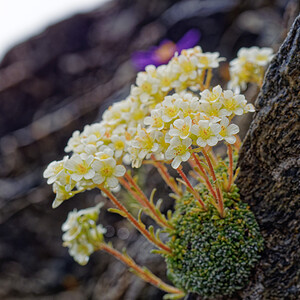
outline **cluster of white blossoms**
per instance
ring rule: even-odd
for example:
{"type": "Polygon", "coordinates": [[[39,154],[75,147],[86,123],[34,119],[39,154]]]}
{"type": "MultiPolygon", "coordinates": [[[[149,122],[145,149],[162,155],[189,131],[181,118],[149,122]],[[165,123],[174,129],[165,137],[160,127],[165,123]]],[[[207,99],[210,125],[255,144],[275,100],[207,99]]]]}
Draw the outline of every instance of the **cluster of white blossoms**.
{"type": "Polygon", "coordinates": [[[273,55],[273,49],[265,47],[263,48],[254,47],[248,48],[242,48],[239,50],[237,55],[238,57],[230,62],[230,77],[231,79],[228,83],[228,87],[237,91],[244,90],[246,89],[248,83],[252,82],[257,84],[261,85],[266,67],[272,59],[273,55]]]}
{"type": "Polygon", "coordinates": [[[64,246],[69,248],[69,253],[79,264],[84,265],[89,261],[89,257],[99,246],[99,245],[103,240],[103,234],[107,231],[100,225],[96,225],[97,220],[99,216],[100,210],[102,203],[97,205],[97,206],[77,211],[76,209],[68,213],[68,217],[64,224],[62,225],[64,246]]]}
{"type": "MultiPolygon", "coordinates": [[[[130,95],[124,100],[114,104],[104,112],[102,122],[85,126],[82,132],[74,131],[64,151],[73,153],[61,160],[52,162],[44,172],[44,177],[48,178],[48,184],[53,184],[53,190],[56,195],[53,207],[57,206],[77,193],[93,188],[102,186],[116,192],[120,187],[118,178],[124,176],[126,169],[124,165],[130,165],[134,167],[140,167],[144,159],[149,159],[153,154],[156,159],[170,162],[173,168],[178,168],[181,162],[188,160],[194,147],[214,146],[219,141],[224,140],[228,143],[235,143],[235,135],[239,130],[236,124],[231,124],[232,117],[254,110],[253,106],[247,103],[244,96],[229,90],[224,90],[219,86],[209,89],[212,68],[218,68],[219,62],[225,59],[219,57],[219,53],[203,53],[201,48],[198,46],[191,49],[183,50],[180,55],[176,54],[167,65],[156,67],[152,65],[146,67],[146,71],[137,73],[136,84],[131,87],[130,95]]],[[[242,65],[241,61],[250,61],[254,65],[264,66],[270,57],[270,52],[264,49],[251,50],[252,55],[246,55],[244,50],[239,52],[238,63],[231,62],[234,65],[242,65]]]]}
{"type": "Polygon", "coordinates": [[[144,158],[149,158],[153,153],[157,159],[170,160],[173,168],[177,169],[181,163],[188,160],[195,147],[215,146],[220,141],[224,140],[228,143],[233,144],[236,140],[235,136],[239,131],[237,124],[230,124],[230,120],[236,115],[241,115],[250,111],[254,111],[252,104],[248,104],[244,96],[239,94],[235,94],[230,90],[222,90],[221,86],[216,86],[211,91],[207,89],[200,93],[200,98],[189,92],[176,93],[165,97],[163,101],[156,106],[144,120],[145,128],[139,127],[137,134],[131,143],[132,147],[130,148],[134,167],[139,167],[144,158]]]}

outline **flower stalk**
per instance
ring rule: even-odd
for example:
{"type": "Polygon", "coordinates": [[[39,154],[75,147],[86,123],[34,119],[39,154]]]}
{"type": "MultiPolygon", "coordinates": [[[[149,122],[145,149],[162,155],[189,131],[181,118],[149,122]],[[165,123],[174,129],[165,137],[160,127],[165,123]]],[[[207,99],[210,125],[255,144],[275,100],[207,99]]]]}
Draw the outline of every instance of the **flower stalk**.
{"type": "Polygon", "coordinates": [[[232,146],[229,144],[227,144],[228,152],[229,161],[228,174],[228,185],[226,190],[228,191],[226,192],[229,192],[231,188],[233,180],[233,153],[232,146]]]}
{"type": "Polygon", "coordinates": [[[206,207],[204,202],[201,198],[199,194],[193,187],[185,174],[182,170],[182,168],[181,166],[177,168],[177,171],[178,173],[181,177],[190,191],[196,199],[200,204],[205,211],[206,209],[206,207]]]}
{"type": "MultiPolygon", "coordinates": [[[[133,186],[128,183],[124,178],[119,178],[119,180],[122,185],[142,206],[148,210],[148,213],[161,227],[166,228],[172,228],[172,227],[162,215],[161,213],[158,213],[156,208],[153,203],[150,202],[143,193],[139,193],[140,189],[138,190],[133,186]]],[[[133,179],[131,180],[135,183],[133,179]]],[[[132,178],[130,175],[128,176],[132,178]]]]}
{"type": "Polygon", "coordinates": [[[124,263],[126,265],[139,277],[145,281],[168,293],[175,294],[179,297],[181,296],[184,297],[185,293],[181,290],[174,287],[164,282],[145,267],[141,267],[136,264],[131,257],[129,257],[126,253],[122,253],[118,251],[108,244],[102,242],[99,246],[99,250],[102,250],[112,255],[120,261],[124,263]]]}
{"type": "Polygon", "coordinates": [[[138,222],[131,214],[117,199],[111,192],[102,185],[98,186],[107,196],[113,203],[118,209],[119,210],[111,210],[114,212],[118,213],[129,220],[137,230],[145,236],[149,241],[162,250],[167,254],[171,254],[171,249],[163,243],[156,237],[147,230],[145,226],[140,220],[138,222]]]}

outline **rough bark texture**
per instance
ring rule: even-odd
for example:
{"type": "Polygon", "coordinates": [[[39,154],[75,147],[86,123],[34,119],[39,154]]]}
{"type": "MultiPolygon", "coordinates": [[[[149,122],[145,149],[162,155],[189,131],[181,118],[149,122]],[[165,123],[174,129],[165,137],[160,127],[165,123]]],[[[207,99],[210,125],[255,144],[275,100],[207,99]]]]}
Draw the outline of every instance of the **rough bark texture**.
{"type": "Polygon", "coordinates": [[[264,84],[256,102],[256,114],[245,139],[240,155],[239,164],[241,171],[237,182],[243,199],[249,203],[258,221],[265,240],[265,249],[263,256],[249,287],[242,294],[242,299],[300,299],[300,220],[300,187],[299,183],[300,173],[300,77],[300,17],[299,15],[285,41],[271,63],[265,78],[264,84]]]}

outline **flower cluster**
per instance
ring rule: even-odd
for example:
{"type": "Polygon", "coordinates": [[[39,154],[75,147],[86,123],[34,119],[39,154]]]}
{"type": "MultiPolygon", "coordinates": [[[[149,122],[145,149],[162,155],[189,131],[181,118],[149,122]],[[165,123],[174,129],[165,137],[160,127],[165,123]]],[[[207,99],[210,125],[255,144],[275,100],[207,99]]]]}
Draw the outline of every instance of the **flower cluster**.
{"type": "MultiPolygon", "coordinates": [[[[144,72],[138,72],[135,84],[131,86],[130,95],[124,100],[114,104],[104,112],[101,122],[85,126],[82,132],[75,131],[69,141],[64,151],[73,153],[60,160],[50,163],[44,173],[47,183],[52,185],[56,197],[53,203],[54,208],[78,193],[98,187],[105,197],[109,198],[115,207],[109,212],[117,213],[126,219],[157,248],[156,252],[168,257],[177,251],[160,240],[160,230],[155,231],[153,226],[146,227],[141,218],[141,213],[146,213],[161,227],[170,233],[176,231],[176,224],[172,223],[171,210],[166,217],[160,210],[161,199],[154,203],[154,191],[147,197],[127,168],[138,168],[144,163],[153,164],[173,193],[172,197],[178,201],[187,195],[191,200],[192,210],[208,216],[210,222],[215,217],[220,219],[220,225],[229,215],[229,210],[236,210],[224,201],[225,196],[231,198],[236,176],[234,158],[239,146],[238,132],[240,128],[232,122],[233,118],[255,110],[239,92],[239,87],[244,88],[249,81],[260,84],[265,67],[269,61],[272,53],[270,49],[253,47],[249,49],[241,49],[238,54],[238,58],[231,62],[229,89],[225,90],[219,85],[211,88],[212,71],[223,60],[218,53],[203,53],[201,47],[197,46],[176,54],[167,64],[156,67],[152,65],[147,66],[144,72]],[[140,208],[140,213],[136,218],[117,198],[113,192],[119,191],[121,184],[136,201],[140,208]],[[222,141],[228,146],[228,161],[223,161],[214,155],[212,148],[222,141]],[[194,187],[180,165],[184,162],[188,162],[191,168],[189,175],[195,178],[199,184],[194,187]],[[181,177],[178,181],[169,174],[166,165],[171,165],[181,177]]],[[[77,262],[86,264],[91,253],[97,250],[103,250],[113,255],[126,264],[142,278],[169,293],[177,299],[185,294],[182,290],[164,283],[148,270],[141,268],[128,256],[119,252],[103,241],[104,228],[100,225],[96,225],[101,205],[92,208],[70,212],[67,220],[62,226],[64,244],[77,262]]],[[[180,255],[177,267],[184,264],[180,255]]],[[[180,235],[174,244],[182,242],[180,235]]],[[[210,232],[206,240],[211,241],[210,232]]],[[[218,286],[213,283],[212,289],[218,286]]],[[[193,286],[186,289],[193,290],[193,286]]]]}
{"type": "Polygon", "coordinates": [[[130,95],[124,100],[114,104],[105,111],[101,122],[86,126],[82,132],[75,131],[69,141],[65,149],[66,152],[73,152],[72,156],[66,156],[63,160],[52,162],[44,172],[44,177],[48,178],[48,184],[53,184],[53,190],[56,195],[53,207],[59,206],[63,201],[68,199],[77,193],[102,185],[112,190],[119,190],[118,177],[124,176],[125,168],[122,164],[139,167],[143,159],[160,149],[164,142],[160,134],[146,132],[144,121],[151,111],[158,104],[172,91],[184,93],[187,87],[197,89],[203,89],[203,78],[207,71],[219,67],[219,62],[225,59],[219,57],[219,53],[203,53],[201,48],[198,46],[191,49],[183,50],[180,55],[176,54],[174,58],[166,65],[162,65],[157,68],[153,65],[147,66],[145,71],[137,74],[136,84],[131,87],[130,95]]]}
{"type": "Polygon", "coordinates": [[[188,92],[175,93],[172,95],[166,96],[162,102],[157,104],[150,114],[144,120],[144,124],[148,127],[144,128],[139,127],[136,135],[131,144],[131,152],[133,160],[133,166],[140,166],[144,158],[154,154],[157,159],[164,160],[171,160],[172,167],[176,169],[180,166],[181,162],[187,161],[190,157],[193,151],[193,146],[198,147],[214,146],[220,141],[225,140],[227,143],[234,144],[236,140],[235,136],[239,131],[238,125],[230,124],[230,120],[236,115],[241,115],[250,111],[254,111],[254,107],[248,103],[243,95],[235,94],[230,90],[222,90],[221,86],[216,86],[211,91],[207,89],[200,93],[200,98],[188,92]]]}
{"type": "Polygon", "coordinates": [[[246,89],[248,83],[255,83],[261,86],[263,78],[265,69],[271,60],[273,56],[273,49],[265,47],[263,48],[253,47],[249,48],[241,48],[238,52],[238,57],[230,62],[230,75],[231,79],[228,84],[229,88],[237,90],[237,91],[246,89]]]}
{"type": "Polygon", "coordinates": [[[76,209],[69,213],[68,217],[66,221],[62,226],[62,230],[65,232],[63,235],[64,246],[69,248],[69,253],[79,264],[84,265],[89,261],[89,257],[99,245],[103,240],[103,234],[107,231],[100,225],[95,225],[99,215],[102,205],[100,202],[97,206],[77,211],[76,209]]]}

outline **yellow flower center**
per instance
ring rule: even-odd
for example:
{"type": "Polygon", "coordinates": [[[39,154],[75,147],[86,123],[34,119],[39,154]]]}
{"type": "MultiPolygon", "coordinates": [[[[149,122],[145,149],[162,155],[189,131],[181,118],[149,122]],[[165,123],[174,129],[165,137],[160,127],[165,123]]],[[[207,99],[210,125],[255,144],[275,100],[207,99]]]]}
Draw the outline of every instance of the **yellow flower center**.
{"type": "Polygon", "coordinates": [[[110,177],[112,176],[114,172],[114,168],[108,164],[104,164],[101,170],[100,171],[101,175],[104,177],[110,177]]]}
{"type": "Polygon", "coordinates": [[[114,144],[116,150],[123,150],[125,145],[123,141],[121,140],[117,140],[114,144]]]}
{"type": "Polygon", "coordinates": [[[150,82],[144,82],[141,86],[141,88],[145,93],[150,94],[151,94],[152,90],[152,86],[150,82]]]}
{"type": "Polygon", "coordinates": [[[186,151],[187,150],[185,146],[183,145],[179,145],[174,148],[175,154],[175,156],[182,156],[186,151]]]}
{"type": "Polygon", "coordinates": [[[210,128],[206,128],[208,129],[200,129],[199,133],[199,137],[200,137],[204,140],[205,140],[209,139],[212,135],[212,132],[210,128]]]}
{"type": "Polygon", "coordinates": [[[236,101],[232,98],[233,99],[226,99],[224,103],[225,109],[229,110],[234,111],[237,107],[238,106],[236,101]]]}
{"type": "Polygon", "coordinates": [[[105,153],[104,153],[102,154],[101,154],[99,158],[101,159],[105,159],[110,158],[110,155],[109,155],[105,153]]]}
{"type": "Polygon", "coordinates": [[[89,167],[88,166],[84,161],[82,164],[78,164],[76,167],[76,173],[81,174],[86,174],[88,170],[89,167]]]}
{"type": "Polygon", "coordinates": [[[187,135],[189,134],[190,127],[186,124],[185,123],[181,129],[182,134],[186,136],[187,135]]]}
{"type": "Polygon", "coordinates": [[[209,61],[207,57],[206,56],[202,56],[199,58],[199,62],[204,65],[207,66],[209,63],[209,61]]]}
{"type": "Polygon", "coordinates": [[[227,136],[227,128],[225,126],[221,126],[221,131],[218,133],[223,137],[227,136]]]}

